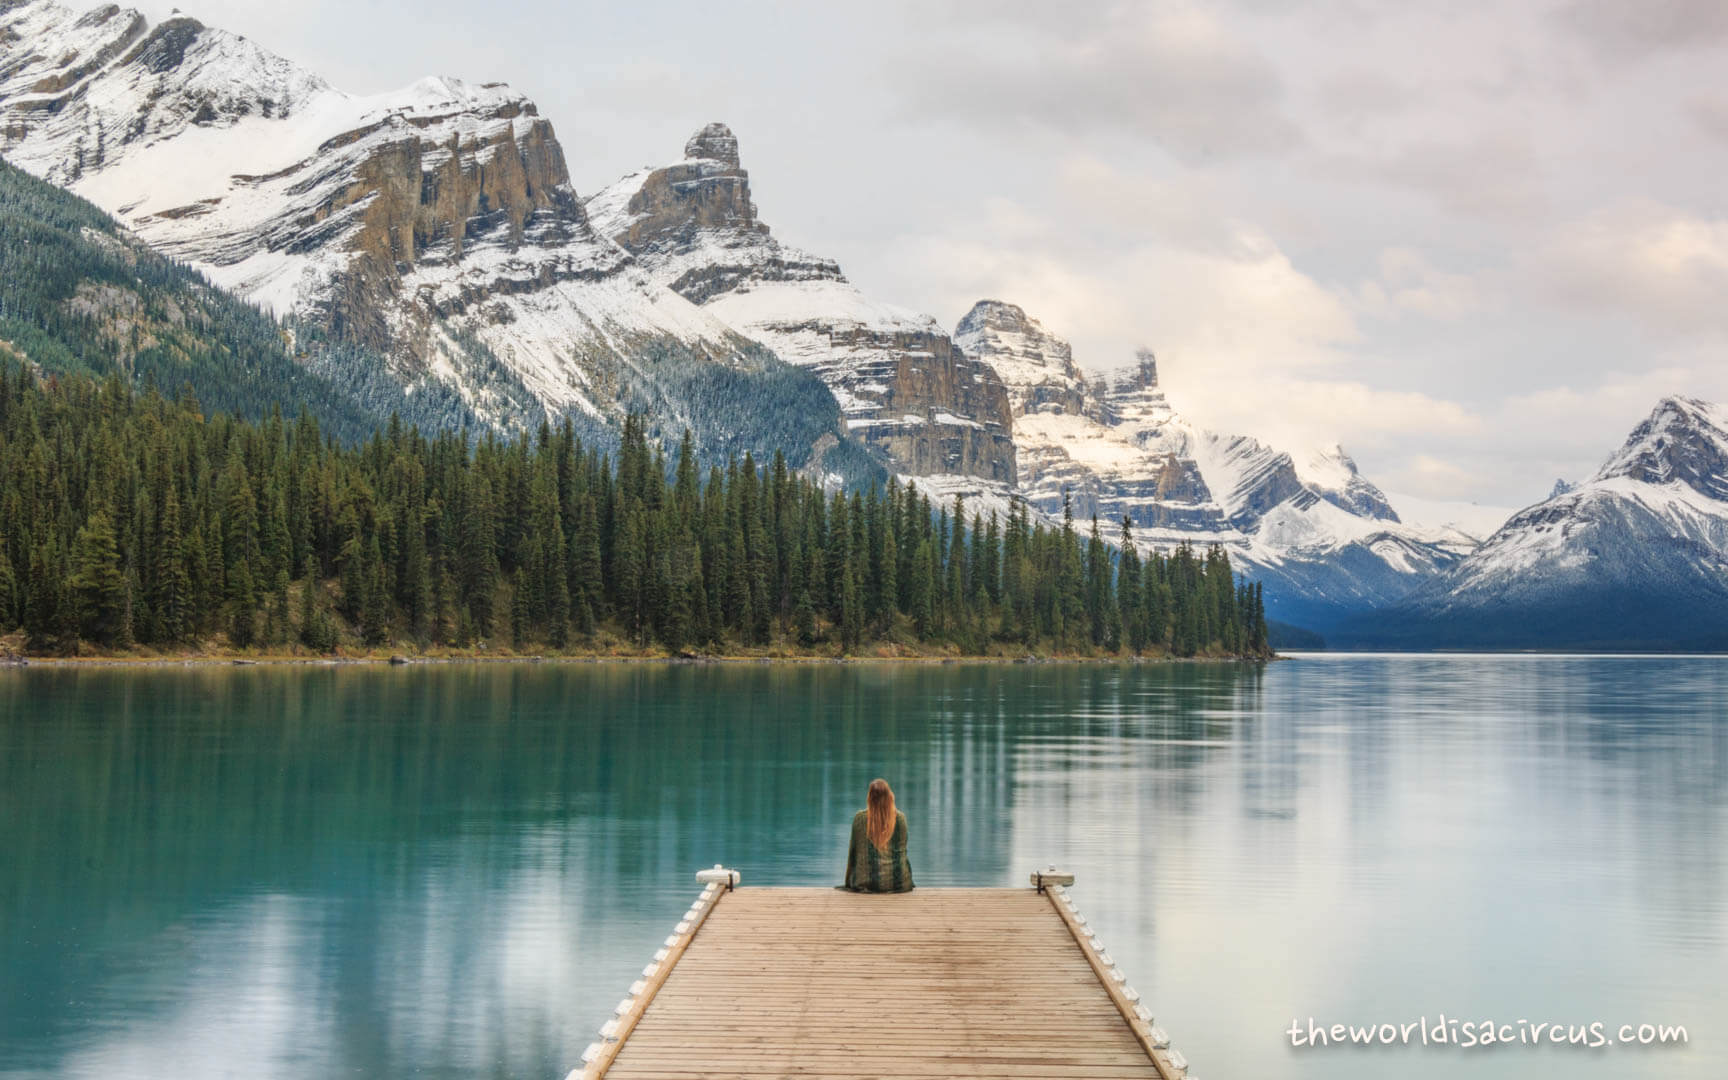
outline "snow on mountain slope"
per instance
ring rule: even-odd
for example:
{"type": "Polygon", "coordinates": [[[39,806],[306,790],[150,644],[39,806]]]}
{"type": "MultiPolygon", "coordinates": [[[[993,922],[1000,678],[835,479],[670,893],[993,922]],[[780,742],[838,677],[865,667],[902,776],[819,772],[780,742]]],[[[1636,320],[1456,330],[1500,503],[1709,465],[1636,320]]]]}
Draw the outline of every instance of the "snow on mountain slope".
{"type": "Polygon", "coordinates": [[[1690,398],[1670,397],[1661,403],[1589,480],[1515,514],[1458,567],[1411,596],[1398,610],[1360,628],[1361,636],[1425,643],[1530,647],[1728,648],[1728,408],[1690,398]]]}
{"type": "Polygon", "coordinates": [[[1137,539],[1146,547],[1167,548],[1182,542],[1223,544],[1247,571],[1265,579],[1269,611],[1284,620],[1323,629],[1355,611],[1396,601],[1421,581],[1453,564],[1475,546],[1475,539],[1458,530],[1403,524],[1386,498],[1336,445],[1297,457],[1252,438],[1198,429],[1175,410],[1159,387],[1155,357],[1144,351],[1130,365],[1088,376],[1075,365],[1070,347],[1013,304],[982,300],[959,322],[954,339],[964,350],[998,371],[1016,408],[1012,427],[1020,459],[1021,487],[1033,505],[1055,516],[1067,496],[1079,516],[1134,521],[1137,539]]]}
{"type": "Polygon", "coordinates": [[[960,487],[1011,489],[1017,476],[1007,395],[993,371],[965,357],[933,318],[872,300],[844,278],[837,263],[782,244],[757,216],[734,134],[723,124],[709,124],[689,139],[682,162],[635,171],[587,200],[586,209],[597,230],[631,252],[654,280],[700,306],[702,311],[772,350],[783,359],[817,373],[840,401],[848,429],[882,454],[896,471],[912,477],[967,477],[960,487]]]}
{"type": "Polygon", "coordinates": [[[1387,499],[1395,509],[1402,521],[1429,527],[1441,527],[1455,529],[1479,541],[1493,534],[1512,516],[1517,508],[1466,502],[1428,499],[1403,493],[1387,492],[1387,499]]]}
{"type": "Polygon", "coordinates": [[[1399,517],[1382,490],[1361,476],[1355,463],[1337,443],[1329,446],[1317,448],[1292,459],[1293,466],[1304,487],[1331,503],[1359,516],[1386,521],[1399,521],[1399,517]]]}
{"type": "Polygon", "coordinates": [[[1624,573],[1631,568],[1615,566],[1609,554],[1622,538],[1613,532],[1628,529],[1667,538],[1674,544],[1694,550],[1704,566],[1718,570],[1728,556],[1728,411],[1717,405],[1687,398],[1666,398],[1588,481],[1512,516],[1448,581],[1448,596],[1455,599],[1513,589],[1547,588],[1543,579],[1570,574],[1624,573]]]}
{"type": "Polygon", "coordinates": [[[411,387],[426,379],[449,383],[482,417],[511,425],[562,412],[610,417],[628,400],[653,400],[668,427],[696,420],[702,404],[662,392],[700,364],[759,374],[777,365],[765,351],[683,297],[654,283],[622,248],[594,231],[570,183],[562,146],[530,100],[504,86],[430,77],[398,91],[369,97],[347,94],[239,36],[178,16],[153,27],[140,14],[110,6],[81,14],[47,0],[29,0],[0,11],[0,146],[15,164],[97,202],[153,246],[206,272],[214,281],[282,315],[295,315],[331,338],[386,357],[393,374],[411,387]]]}

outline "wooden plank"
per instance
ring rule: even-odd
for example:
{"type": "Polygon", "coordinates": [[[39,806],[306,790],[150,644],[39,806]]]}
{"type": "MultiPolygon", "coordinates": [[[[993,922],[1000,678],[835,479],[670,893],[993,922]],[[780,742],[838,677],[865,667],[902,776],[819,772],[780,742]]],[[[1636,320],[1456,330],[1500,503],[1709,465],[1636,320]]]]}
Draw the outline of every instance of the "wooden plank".
{"type": "Polygon", "coordinates": [[[1140,1021],[1123,987],[1085,933],[1080,921],[1063,901],[1066,894],[1061,886],[1053,886],[1044,890],[1050,904],[1061,918],[1112,1002],[1155,1067],[1161,1080],[1182,1080],[1185,1070],[1179,1070],[1171,1061],[1164,1050],[1155,1046],[1147,1024],[1140,1021]]]}
{"type": "Polygon", "coordinates": [[[645,974],[645,987],[634,995],[631,1007],[624,1013],[615,1017],[616,1033],[602,1043],[599,1055],[588,1061],[580,1072],[573,1071],[572,1077],[597,1078],[604,1077],[618,1054],[649,1008],[659,991],[669,979],[675,966],[695,939],[697,933],[730,890],[716,885],[709,885],[699,895],[700,912],[680,922],[671,942],[665,947],[667,955],[662,959],[654,961],[655,969],[652,974],[645,974]]]}
{"type": "Polygon", "coordinates": [[[805,1077],[847,1080],[888,1076],[1017,1079],[1024,1077],[1173,1079],[1143,1044],[1131,1010],[1122,1013],[1086,951],[1064,919],[1051,920],[1048,903],[1031,889],[924,889],[897,896],[876,896],[825,889],[739,889],[702,927],[702,935],[662,968],[660,981],[639,1005],[600,1072],[613,1080],[683,1080],[698,1077],[805,1077]]]}

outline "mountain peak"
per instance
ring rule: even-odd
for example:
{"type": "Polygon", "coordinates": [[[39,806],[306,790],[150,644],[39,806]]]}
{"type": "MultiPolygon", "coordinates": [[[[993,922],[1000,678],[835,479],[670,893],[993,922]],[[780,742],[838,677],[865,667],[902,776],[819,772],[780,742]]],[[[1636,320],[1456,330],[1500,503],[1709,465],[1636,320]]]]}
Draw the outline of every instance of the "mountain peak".
{"type": "Polygon", "coordinates": [[[1025,333],[1035,325],[1035,321],[1029,318],[1024,309],[1012,303],[990,299],[982,299],[977,302],[960,321],[957,327],[957,334],[967,334],[986,329],[1019,333],[1025,333]]]}
{"type": "Polygon", "coordinates": [[[1106,394],[1123,395],[1145,391],[1154,391],[1158,389],[1158,380],[1155,354],[1149,348],[1141,347],[1136,349],[1133,361],[1097,371],[1087,380],[1101,392],[1106,394]]]}
{"type": "Polygon", "coordinates": [[[1672,396],[1662,399],[1650,415],[1632,432],[1624,446],[1606,461],[1595,477],[1597,481],[1621,477],[1658,485],[1680,482],[1713,499],[1728,500],[1728,411],[1718,405],[1690,397],[1672,396]]]}
{"type": "Polygon", "coordinates": [[[685,146],[685,159],[718,161],[732,168],[740,168],[737,138],[725,123],[714,122],[706,125],[690,137],[685,146]]]}
{"type": "Polygon", "coordinates": [[[1074,364],[1069,343],[1048,331],[1019,305],[997,300],[979,300],[958,323],[953,339],[963,351],[994,371],[1006,387],[1015,414],[1048,411],[1078,415],[1085,410],[1085,379],[1074,364]]]}
{"type": "Polygon", "coordinates": [[[1371,520],[1397,522],[1402,520],[1383,492],[1359,473],[1359,467],[1341,444],[1334,442],[1328,445],[1318,446],[1304,457],[1293,459],[1296,470],[1305,485],[1324,499],[1360,517],[1371,520]]]}

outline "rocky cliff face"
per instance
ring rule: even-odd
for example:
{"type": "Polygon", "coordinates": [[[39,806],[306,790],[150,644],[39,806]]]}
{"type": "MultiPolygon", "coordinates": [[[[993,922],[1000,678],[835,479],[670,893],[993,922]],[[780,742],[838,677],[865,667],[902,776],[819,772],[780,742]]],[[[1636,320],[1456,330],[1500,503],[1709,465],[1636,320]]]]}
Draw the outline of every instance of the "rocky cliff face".
{"type": "Polygon", "coordinates": [[[8,159],[109,209],[146,241],[278,314],[296,316],[322,336],[385,357],[392,373],[409,387],[432,379],[455,388],[476,413],[507,427],[567,411],[602,421],[626,408],[651,408],[665,427],[744,425],[743,418],[700,416],[701,403],[670,388],[718,367],[748,379],[780,367],[772,355],[680,295],[646,279],[627,252],[595,231],[569,181],[564,149],[531,102],[502,84],[475,85],[437,77],[377,97],[355,97],[235,35],[178,16],[152,28],[141,15],[111,6],[80,14],[47,0],[29,0],[0,10],[0,135],[8,159]]]}
{"type": "Polygon", "coordinates": [[[689,139],[682,162],[634,172],[587,200],[587,208],[595,227],[630,251],[654,278],[744,335],[763,343],[785,360],[817,372],[839,400],[849,429],[902,473],[921,477],[955,474],[1004,487],[1014,485],[1016,472],[1009,399],[993,369],[972,362],[931,318],[869,300],[845,279],[836,263],[778,242],[757,215],[734,135],[723,124],[709,124],[689,139]]]}
{"type": "Polygon", "coordinates": [[[686,160],[668,167],[642,171],[589,200],[609,225],[624,222],[612,239],[662,272],[676,264],[677,272],[665,284],[697,305],[758,281],[844,281],[837,264],[778,243],[770,237],[769,226],[759,221],[750,195],[748,175],[740,166],[736,137],[723,124],[710,124],[693,135],[685,146],[686,160]],[[621,209],[615,202],[628,197],[621,209]]]}
{"type": "Polygon", "coordinates": [[[1276,617],[1325,628],[1354,611],[1399,599],[1427,577],[1454,564],[1475,542],[1457,531],[1422,529],[1402,524],[1379,489],[1365,479],[1341,448],[1331,447],[1298,457],[1250,437],[1221,434],[1196,427],[1175,411],[1159,385],[1156,358],[1143,350],[1125,367],[1087,374],[1075,364],[1069,345],[1013,304],[988,300],[979,302],[959,323],[954,339],[963,349],[998,372],[1014,405],[1013,430],[1019,456],[1022,490],[1035,507],[1059,515],[1065,496],[1080,517],[1096,515],[1113,525],[1128,517],[1143,545],[1163,549],[1182,542],[1224,544],[1248,571],[1266,580],[1269,605],[1276,617]]]}
{"type": "Polygon", "coordinates": [[[1016,416],[1041,411],[1048,407],[1058,412],[1076,415],[1087,414],[1086,381],[1074,363],[1069,343],[1049,333],[1017,305],[991,300],[979,301],[957,325],[953,340],[971,357],[988,357],[988,365],[1003,381],[1012,412],[1016,416]]]}

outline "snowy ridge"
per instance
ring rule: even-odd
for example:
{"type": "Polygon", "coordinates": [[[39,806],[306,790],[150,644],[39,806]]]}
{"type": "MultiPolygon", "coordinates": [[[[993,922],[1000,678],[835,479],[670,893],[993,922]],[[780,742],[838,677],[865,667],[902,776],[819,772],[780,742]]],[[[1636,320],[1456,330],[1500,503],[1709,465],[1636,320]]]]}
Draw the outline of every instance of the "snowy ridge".
{"type": "Polygon", "coordinates": [[[561,147],[530,101],[505,85],[430,78],[375,97],[350,95],[239,36],[178,16],[152,28],[140,14],[110,6],[81,14],[47,0],[31,0],[0,13],[0,100],[5,155],[21,167],[84,196],[113,214],[151,245],[204,271],[216,282],[278,314],[303,317],[389,358],[393,374],[410,385],[428,377],[448,382],[487,419],[510,425],[568,409],[598,416],[615,409],[620,383],[643,373],[638,358],[649,353],[736,365],[772,362],[752,342],[636,269],[628,253],[592,229],[569,182],[561,147]]]}
{"type": "Polygon", "coordinates": [[[1607,648],[1728,648],[1728,412],[1718,405],[1676,396],[1663,400],[1589,480],[1570,489],[1558,484],[1552,497],[1517,513],[1456,568],[1417,592],[1381,626],[1368,625],[1360,633],[1387,635],[1399,630],[1445,643],[1530,647],[1553,646],[1607,648]]]}
{"type": "Polygon", "coordinates": [[[1728,415],[1720,406],[1691,398],[1666,398],[1589,480],[1513,515],[1447,582],[1450,599],[1528,588],[1544,579],[1597,566],[1607,569],[1615,530],[1634,528],[1642,534],[1663,536],[1674,544],[1693,548],[1702,565],[1721,565],[1728,557],[1728,415]]]}
{"type": "Polygon", "coordinates": [[[1590,483],[1597,483],[1619,477],[1654,485],[1683,484],[1710,500],[1728,500],[1728,469],[1723,468],[1728,458],[1728,408],[1693,398],[1671,397],[1661,401],[1653,413],[1629,437],[1627,443],[1604,463],[1590,483]]]}
{"type": "Polygon", "coordinates": [[[1021,486],[1029,502],[1051,516],[1059,516],[1065,496],[1080,518],[1096,514],[1112,525],[1129,517],[1141,547],[1166,550],[1180,543],[1224,545],[1245,571],[1264,578],[1274,616],[1320,628],[1357,610],[1394,601],[1473,550],[1477,540],[1456,528],[1405,525],[1378,488],[1360,475],[1353,461],[1336,445],[1296,456],[1248,436],[1229,435],[1198,428],[1176,412],[1158,384],[1156,358],[1144,349],[1127,365],[1088,375],[1075,366],[1069,346],[1016,306],[992,300],[977,304],[956,328],[956,341],[999,374],[1017,408],[1012,424],[1020,462],[1021,486]]]}

